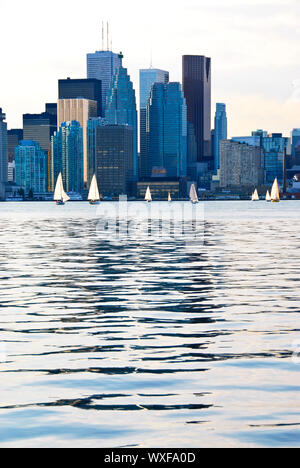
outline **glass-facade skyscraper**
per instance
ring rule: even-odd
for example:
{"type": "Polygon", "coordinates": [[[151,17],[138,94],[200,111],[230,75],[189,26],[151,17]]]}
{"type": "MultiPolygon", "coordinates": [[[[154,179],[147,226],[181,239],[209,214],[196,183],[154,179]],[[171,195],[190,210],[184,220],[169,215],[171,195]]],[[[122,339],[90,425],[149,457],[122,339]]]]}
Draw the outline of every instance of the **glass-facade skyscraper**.
{"type": "Polygon", "coordinates": [[[122,54],[117,54],[110,51],[97,51],[94,53],[87,54],[87,78],[101,80],[102,84],[102,116],[105,116],[106,102],[107,94],[109,90],[112,80],[118,69],[122,64],[122,54]]]}
{"type": "Polygon", "coordinates": [[[96,172],[96,154],[97,144],[96,139],[97,133],[96,131],[97,127],[107,125],[107,121],[103,118],[99,117],[97,118],[92,118],[88,120],[87,127],[87,147],[88,169],[88,187],[90,186],[93,176],[96,172]]]}
{"type": "Polygon", "coordinates": [[[298,129],[293,129],[291,136],[292,150],[292,155],[295,156],[296,154],[296,148],[298,148],[298,153],[300,149],[300,128],[296,128],[298,129]]]}
{"type": "Polygon", "coordinates": [[[167,84],[157,83],[153,84],[147,109],[147,117],[146,121],[148,149],[148,164],[147,177],[186,177],[187,173],[187,113],[186,104],[181,85],[180,83],[172,82],[167,84]]]}
{"type": "Polygon", "coordinates": [[[58,132],[56,132],[52,138],[52,185],[54,189],[58,175],[61,171],[63,177],[64,187],[67,192],[71,192],[82,193],[83,189],[83,130],[79,122],[75,121],[70,122],[64,122],[61,126],[58,132]]]}
{"type": "Polygon", "coordinates": [[[146,177],[147,173],[147,168],[148,164],[147,159],[147,143],[146,139],[147,135],[146,130],[146,118],[148,101],[150,96],[151,89],[154,83],[160,83],[167,84],[169,81],[169,72],[163,70],[150,68],[151,69],[141,69],[140,72],[140,173],[141,177],[146,177]]]}
{"type": "Polygon", "coordinates": [[[109,124],[122,125],[128,125],[132,126],[133,130],[133,175],[135,181],[138,177],[138,162],[137,139],[137,133],[138,129],[137,120],[137,114],[136,97],[132,82],[126,68],[121,66],[116,73],[111,84],[107,97],[107,104],[105,116],[106,119],[109,124]]]}
{"type": "Polygon", "coordinates": [[[214,168],[217,172],[220,167],[220,141],[227,140],[227,122],[226,105],[222,103],[217,103],[216,108],[215,123],[215,127],[213,135],[214,141],[213,147],[214,153],[214,168]]]}
{"type": "Polygon", "coordinates": [[[211,154],[211,59],[204,56],[185,55],[183,58],[183,86],[187,107],[187,118],[190,128],[189,132],[192,137],[193,134],[196,140],[197,150],[197,162],[205,162],[210,158],[211,154]]]}
{"type": "Polygon", "coordinates": [[[0,198],[5,198],[5,185],[7,181],[8,173],[8,159],[7,138],[7,125],[5,121],[6,115],[2,112],[2,108],[0,108],[0,198]]]}
{"type": "Polygon", "coordinates": [[[16,184],[24,189],[26,195],[32,190],[34,194],[39,193],[44,193],[48,191],[48,154],[42,150],[38,142],[27,140],[23,140],[15,149],[15,176],[16,184]]]}

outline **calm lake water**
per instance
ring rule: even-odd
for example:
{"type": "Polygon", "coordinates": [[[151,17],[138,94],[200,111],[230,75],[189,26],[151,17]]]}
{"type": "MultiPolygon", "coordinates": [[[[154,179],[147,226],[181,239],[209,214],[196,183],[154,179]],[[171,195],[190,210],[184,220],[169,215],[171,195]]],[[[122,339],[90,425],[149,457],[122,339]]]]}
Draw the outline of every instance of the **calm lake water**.
{"type": "MultiPolygon", "coordinates": [[[[143,235],[120,236],[120,227],[114,232],[112,203],[94,207],[84,203],[71,203],[59,208],[52,203],[0,203],[0,288],[0,446],[11,447],[280,447],[300,447],[300,201],[276,204],[239,202],[209,202],[205,204],[202,222],[187,220],[194,236],[185,238],[178,228],[180,213],[190,210],[190,204],[154,204],[146,210],[147,228],[143,235]],[[171,235],[149,236],[150,210],[163,215],[172,209],[171,235]]],[[[131,203],[130,207],[132,219],[144,219],[145,203],[131,203]]]]}

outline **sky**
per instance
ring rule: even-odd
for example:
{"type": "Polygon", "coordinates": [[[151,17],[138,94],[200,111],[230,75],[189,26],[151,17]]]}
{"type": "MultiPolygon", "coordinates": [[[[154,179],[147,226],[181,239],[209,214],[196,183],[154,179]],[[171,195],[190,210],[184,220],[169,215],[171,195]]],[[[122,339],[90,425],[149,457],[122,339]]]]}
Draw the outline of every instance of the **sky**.
{"type": "Polygon", "coordinates": [[[38,0],[0,0],[1,37],[0,106],[6,114],[9,128],[22,127],[22,113],[39,113],[43,111],[45,102],[55,102],[57,98],[57,80],[66,77],[77,78],[86,77],[86,54],[102,48],[102,21],[109,21],[114,52],[122,51],[124,55],[124,66],[128,69],[138,96],[139,86],[138,77],[140,68],[149,68],[152,59],[153,67],[169,70],[171,81],[182,81],[182,54],[205,55],[212,58],[212,80],[213,116],[216,102],[226,102],[229,122],[229,136],[247,135],[259,128],[272,132],[283,132],[287,137],[293,128],[300,126],[300,0],[149,0],[145,2],[138,0],[105,0],[53,0],[49,2],[38,0]]]}

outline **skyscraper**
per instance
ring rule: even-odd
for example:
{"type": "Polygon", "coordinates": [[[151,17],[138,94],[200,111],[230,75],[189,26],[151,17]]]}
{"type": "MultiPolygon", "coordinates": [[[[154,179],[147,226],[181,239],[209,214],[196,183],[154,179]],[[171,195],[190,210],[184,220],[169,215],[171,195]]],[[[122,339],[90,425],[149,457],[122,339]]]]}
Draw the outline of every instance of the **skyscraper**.
{"type": "Polygon", "coordinates": [[[96,51],[95,53],[87,54],[87,79],[96,79],[102,81],[102,116],[105,116],[106,102],[107,94],[109,90],[112,80],[118,69],[122,64],[122,55],[114,53],[111,51],[96,51]]]}
{"type": "Polygon", "coordinates": [[[291,135],[292,143],[292,155],[295,156],[296,154],[296,146],[297,148],[300,144],[300,128],[294,128],[291,135]]]}
{"type": "Polygon", "coordinates": [[[87,150],[87,123],[90,118],[97,116],[97,102],[92,100],[84,99],[60,99],[58,102],[58,130],[62,124],[66,122],[75,121],[79,122],[82,128],[83,132],[83,166],[84,182],[86,185],[88,178],[88,173],[87,150]]]}
{"type": "Polygon", "coordinates": [[[181,85],[180,83],[173,82],[168,84],[158,83],[154,83],[150,94],[150,98],[148,102],[146,123],[148,147],[147,151],[148,155],[148,164],[147,177],[157,176],[158,175],[166,177],[186,177],[187,173],[187,123],[186,104],[181,85]]]}
{"type": "Polygon", "coordinates": [[[96,174],[100,193],[104,196],[113,196],[117,197],[122,194],[126,194],[130,195],[132,191],[133,171],[133,127],[128,125],[101,125],[96,127],[96,174]]]}
{"type": "Polygon", "coordinates": [[[162,83],[167,84],[169,81],[169,72],[163,70],[150,68],[151,69],[141,69],[140,72],[140,173],[141,177],[147,177],[147,168],[148,164],[147,157],[146,124],[146,118],[148,101],[150,97],[151,88],[154,83],[162,83]]]}
{"type": "Polygon", "coordinates": [[[96,160],[97,140],[96,136],[98,135],[96,131],[97,127],[107,125],[107,121],[104,118],[98,117],[96,118],[92,118],[88,120],[87,127],[87,144],[88,150],[87,148],[88,156],[88,187],[90,186],[93,176],[96,172],[96,160]]]}
{"type": "Polygon", "coordinates": [[[28,140],[26,141],[21,141],[19,145],[15,149],[15,163],[16,167],[15,169],[16,173],[15,177],[17,185],[23,188],[26,195],[32,190],[34,194],[47,192],[48,184],[48,154],[42,150],[38,142],[28,140]]]}
{"type": "Polygon", "coordinates": [[[79,122],[75,121],[70,122],[64,122],[52,138],[52,186],[54,187],[58,176],[61,171],[63,180],[66,191],[80,193],[83,191],[83,130],[79,122]]]}
{"type": "Polygon", "coordinates": [[[7,134],[8,150],[8,162],[13,162],[15,157],[15,147],[19,145],[20,141],[23,140],[23,130],[21,129],[10,129],[12,130],[8,130],[7,134]]]}
{"type": "Polygon", "coordinates": [[[133,176],[136,181],[138,177],[138,162],[137,139],[137,112],[135,91],[133,88],[133,84],[127,72],[127,69],[122,66],[119,67],[114,77],[107,95],[107,104],[105,116],[106,119],[109,124],[128,125],[132,126],[133,130],[133,176]]]}
{"type": "Polygon", "coordinates": [[[214,152],[214,168],[217,172],[220,167],[219,145],[221,140],[227,140],[227,124],[226,105],[221,103],[217,103],[216,108],[215,123],[215,127],[213,135],[214,137],[214,142],[213,146],[214,152]]]}
{"type": "Polygon", "coordinates": [[[183,58],[183,86],[187,107],[187,119],[190,126],[190,135],[194,134],[196,140],[197,150],[197,161],[202,162],[208,160],[211,155],[211,59],[204,56],[199,56],[185,55],[183,58]]]}
{"type": "Polygon", "coordinates": [[[55,115],[44,112],[40,114],[27,114],[23,115],[23,139],[37,142],[47,155],[50,149],[51,139],[52,136],[56,130],[57,121],[55,115]]]}
{"type": "Polygon", "coordinates": [[[7,125],[5,121],[6,115],[2,112],[2,108],[0,108],[0,197],[2,200],[5,196],[5,185],[7,181],[8,173],[8,161],[7,140],[7,125]]]}
{"type": "Polygon", "coordinates": [[[67,78],[69,79],[59,80],[58,84],[59,88],[59,99],[69,99],[84,98],[90,100],[97,101],[97,115],[102,117],[102,84],[100,80],[94,79],[75,79],[67,78]]]}

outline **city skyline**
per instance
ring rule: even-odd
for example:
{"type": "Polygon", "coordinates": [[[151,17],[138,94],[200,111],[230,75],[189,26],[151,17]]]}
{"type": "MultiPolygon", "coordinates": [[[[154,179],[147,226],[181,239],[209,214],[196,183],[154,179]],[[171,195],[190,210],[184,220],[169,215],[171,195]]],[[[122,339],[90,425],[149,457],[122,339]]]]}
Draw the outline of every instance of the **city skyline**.
{"type": "MultiPolygon", "coordinates": [[[[137,96],[139,92],[138,74],[140,69],[149,67],[152,59],[153,67],[170,70],[170,81],[181,81],[181,56],[185,54],[205,55],[212,58],[212,110],[217,102],[226,102],[229,125],[229,135],[246,134],[259,127],[288,135],[292,129],[299,126],[297,114],[300,98],[300,73],[297,56],[297,45],[300,32],[297,23],[297,17],[300,7],[294,0],[281,0],[229,1],[225,6],[218,0],[214,0],[208,5],[203,2],[188,0],[183,7],[179,2],[166,2],[160,6],[159,15],[149,11],[146,18],[142,11],[142,6],[134,2],[135,15],[124,25],[122,18],[127,6],[118,1],[112,7],[88,0],[78,16],[78,8],[70,9],[70,1],[61,6],[61,15],[57,15],[56,0],[46,9],[35,0],[28,2],[35,12],[35,24],[29,32],[24,21],[28,7],[18,3],[16,16],[16,2],[0,1],[0,11],[3,22],[2,32],[7,42],[2,54],[3,72],[0,79],[0,93],[1,105],[6,113],[9,128],[21,127],[22,115],[26,113],[40,113],[45,102],[57,101],[57,80],[67,78],[86,78],[86,55],[102,48],[101,22],[109,20],[112,33],[112,48],[117,53],[122,50],[137,96]],[[57,31],[64,31],[48,38],[36,41],[44,29],[46,19],[49,24],[55,22],[57,31]],[[9,27],[13,22],[18,33],[16,37],[12,37],[9,27]],[[167,35],[165,29],[166,13],[170,18],[167,35]],[[67,10],[69,21],[60,28],[67,10]],[[68,41],[67,56],[64,47],[59,47],[64,41],[68,41]],[[22,86],[16,85],[22,69],[22,86]]],[[[75,1],[73,7],[80,3],[75,1]]]]}

